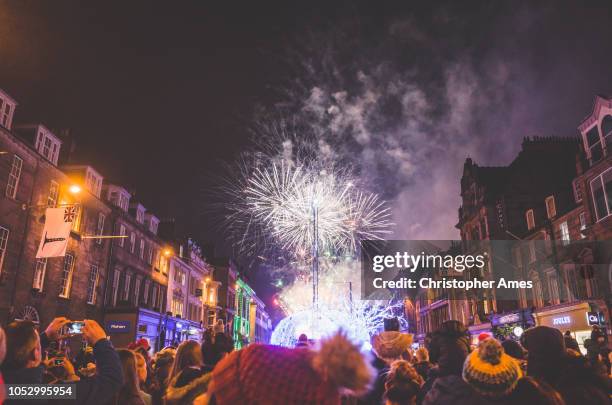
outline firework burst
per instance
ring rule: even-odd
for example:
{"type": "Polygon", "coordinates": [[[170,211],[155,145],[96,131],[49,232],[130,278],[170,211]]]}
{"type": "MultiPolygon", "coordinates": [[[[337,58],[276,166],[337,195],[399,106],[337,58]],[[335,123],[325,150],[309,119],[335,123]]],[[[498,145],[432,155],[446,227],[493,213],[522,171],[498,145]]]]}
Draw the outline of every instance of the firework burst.
{"type": "Polygon", "coordinates": [[[230,205],[231,214],[229,216],[235,234],[240,235],[240,244],[248,250],[258,247],[270,246],[285,252],[289,252],[292,257],[304,259],[308,257],[314,241],[313,222],[316,214],[318,223],[318,241],[321,251],[339,255],[355,251],[357,242],[362,239],[379,239],[390,232],[390,213],[378,196],[360,191],[355,185],[355,181],[345,172],[331,168],[309,168],[303,165],[298,166],[282,160],[278,162],[271,161],[268,165],[256,167],[246,176],[232,185],[232,193],[236,196],[234,204],[230,205]]]}

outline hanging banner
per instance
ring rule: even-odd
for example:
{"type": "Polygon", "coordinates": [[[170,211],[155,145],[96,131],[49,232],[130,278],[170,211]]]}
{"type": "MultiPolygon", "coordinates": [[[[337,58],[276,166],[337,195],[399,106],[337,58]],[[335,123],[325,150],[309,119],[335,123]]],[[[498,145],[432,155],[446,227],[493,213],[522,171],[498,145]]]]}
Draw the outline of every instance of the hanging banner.
{"type": "Polygon", "coordinates": [[[59,208],[46,208],[45,223],[43,231],[43,235],[35,258],[41,258],[60,257],[65,256],[68,241],[73,222],[78,212],[78,205],[59,208]]]}

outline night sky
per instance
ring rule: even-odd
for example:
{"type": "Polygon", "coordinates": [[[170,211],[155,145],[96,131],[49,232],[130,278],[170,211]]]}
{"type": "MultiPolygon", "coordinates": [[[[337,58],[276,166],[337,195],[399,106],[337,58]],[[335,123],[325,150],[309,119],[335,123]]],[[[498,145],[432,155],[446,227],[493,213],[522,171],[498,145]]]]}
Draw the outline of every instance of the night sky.
{"type": "MultiPolygon", "coordinates": [[[[311,2],[101,1],[97,2],[0,0],[0,85],[19,102],[16,123],[41,122],[52,128],[71,128],[77,139],[76,161],[94,165],[108,179],[127,185],[146,206],[163,217],[175,216],[184,229],[204,242],[213,238],[211,215],[207,213],[208,186],[219,171],[220,161],[229,161],[248,144],[250,121],[257,106],[270,107],[288,96],[277,89],[296,84],[291,51],[297,47],[315,60],[321,49],[330,49],[347,80],[328,79],[315,71],[303,81],[307,90],[315,87],[331,94],[346,90],[349,101],[339,107],[353,114],[336,124],[353,130],[366,118],[358,138],[370,156],[388,156],[374,165],[381,173],[401,166],[393,183],[378,191],[392,202],[400,237],[442,238],[459,237],[453,228],[459,203],[458,184],[463,159],[469,154],[482,164],[507,164],[517,151],[524,135],[576,136],[578,122],[589,113],[595,94],[612,94],[612,31],[610,2],[538,2],[534,5],[518,2],[311,2]],[[393,90],[405,109],[375,107],[372,111],[362,95],[372,91],[383,93],[393,90]],[[361,71],[373,80],[362,86],[350,87],[361,71]],[[413,221],[411,215],[425,220],[413,221]]],[[[302,106],[313,100],[288,100],[302,106]]]]}

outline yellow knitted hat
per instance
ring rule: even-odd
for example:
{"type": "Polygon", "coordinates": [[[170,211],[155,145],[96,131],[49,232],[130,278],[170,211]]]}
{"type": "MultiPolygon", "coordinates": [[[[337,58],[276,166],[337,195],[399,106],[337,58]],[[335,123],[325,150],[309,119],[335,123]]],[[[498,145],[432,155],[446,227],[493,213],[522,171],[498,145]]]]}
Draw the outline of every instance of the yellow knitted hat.
{"type": "Polygon", "coordinates": [[[522,376],[521,370],[517,361],[511,357],[505,354],[502,346],[496,339],[490,338],[481,342],[477,350],[471,353],[466,359],[463,370],[463,379],[481,394],[488,397],[500,397],[510,393],[515,387],[518,381],[522,376]]]}

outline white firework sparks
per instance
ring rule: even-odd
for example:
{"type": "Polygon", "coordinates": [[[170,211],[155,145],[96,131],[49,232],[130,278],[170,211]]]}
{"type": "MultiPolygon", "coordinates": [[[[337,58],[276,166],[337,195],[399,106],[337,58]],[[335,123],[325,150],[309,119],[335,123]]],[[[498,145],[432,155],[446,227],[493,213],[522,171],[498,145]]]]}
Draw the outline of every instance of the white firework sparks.
{"type": "Polygon", "coordinates": [[[390,212],[376,195],[365,193],[357,189],[351,177],[340,171],[324,169],[309,169],[304,166],[295,166],[282,162],[271,162],[267,167],[257,168],[239,186],[241,196],[233,207],[233,217],[242,216],[238,224],[247,224],[251,231],[256,230],[258,234],[265,234],[273,240],[275,247],[288,252],[299,258],[307,256],[314,242],[313,222],[316,211],[318,225],[318,241],[320,249],[338,254],[355,251],[357,242],[363,239],[380,239],[386,234],[390,233],[390,212]]]}

